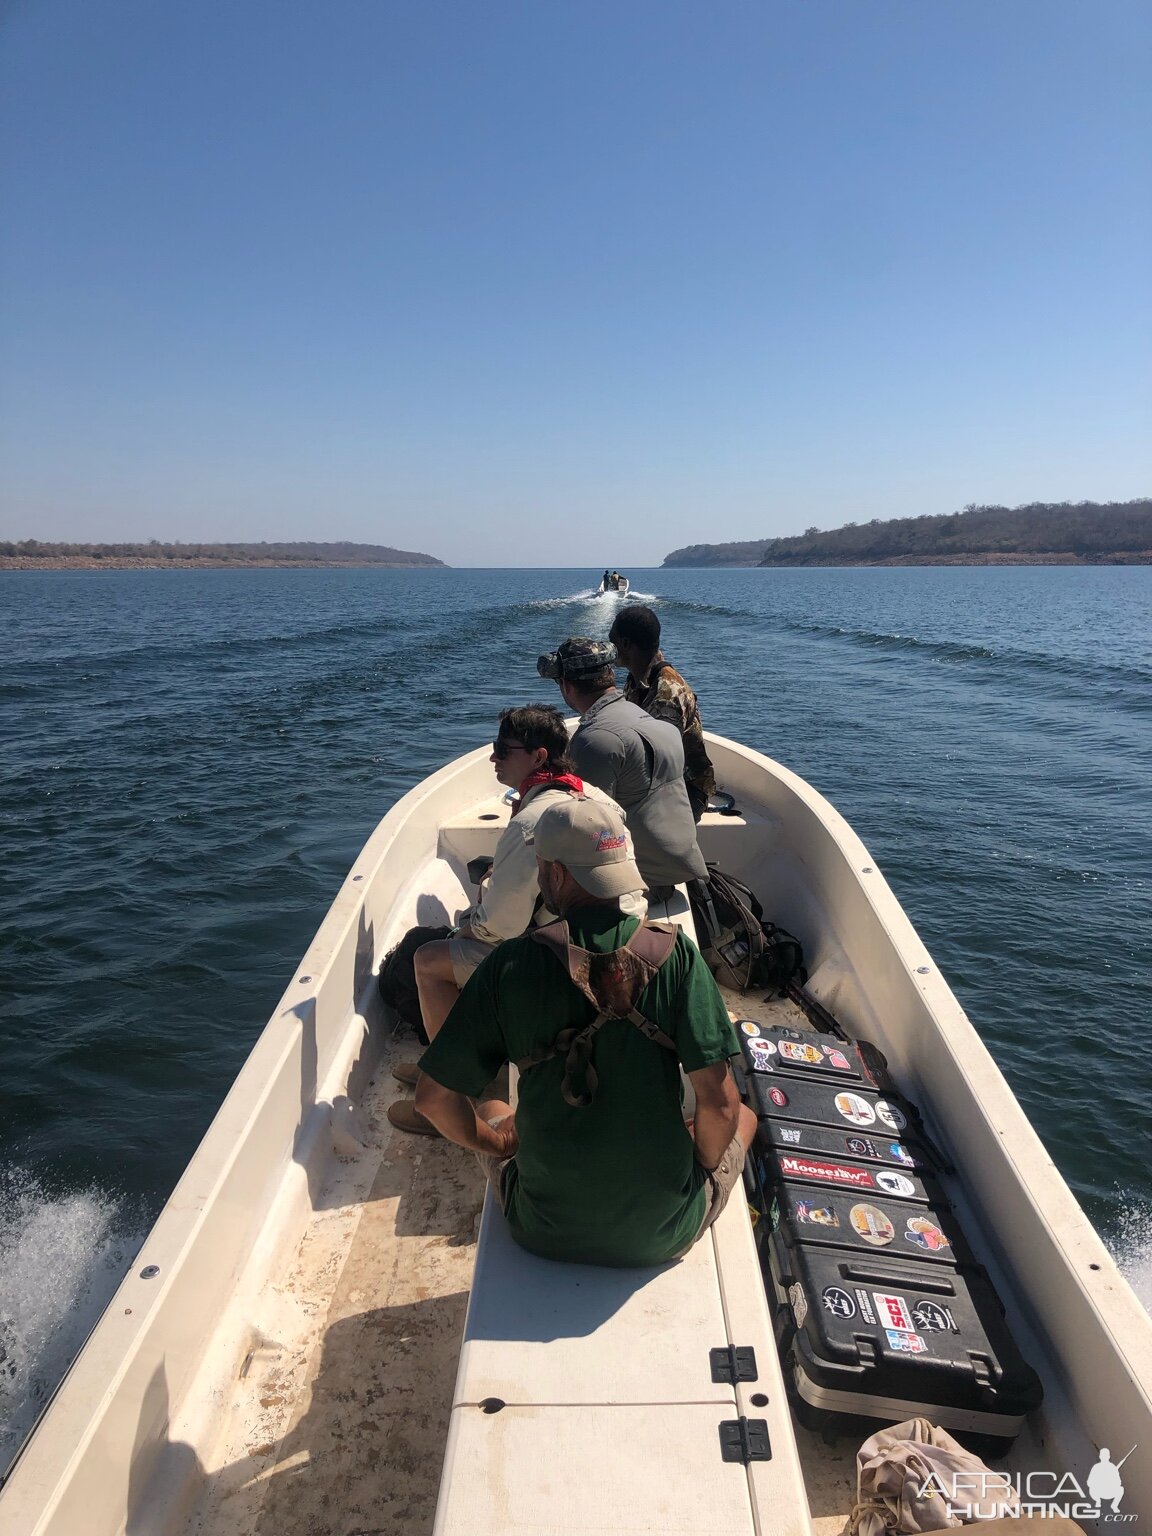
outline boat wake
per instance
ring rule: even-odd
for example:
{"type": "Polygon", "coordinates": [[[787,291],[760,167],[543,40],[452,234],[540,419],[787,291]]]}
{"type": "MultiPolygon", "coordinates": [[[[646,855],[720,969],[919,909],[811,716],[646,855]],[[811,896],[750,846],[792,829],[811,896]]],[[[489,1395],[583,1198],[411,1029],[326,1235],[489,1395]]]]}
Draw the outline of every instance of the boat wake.
{"type": "Polygon", "coordinates": [[[1152,1208],[1133,1206],[1127,1209],[1113,1233],[1103,1235],[1122,1273],[1147,1312],[1152,1313],[1152,1208]]]}
{"type": "Polygon", "coordinates": [[[53,1196],[35,1179],[14,1168],[0,1174],[0,1272],[4,1277],[4,1305],[0,1320],[0,1473],[5,1469],[102,1312],[146,1234],[148,1223],[143,1212],[132,1213],[126,1200],[95,1189],[53,1196]]]}

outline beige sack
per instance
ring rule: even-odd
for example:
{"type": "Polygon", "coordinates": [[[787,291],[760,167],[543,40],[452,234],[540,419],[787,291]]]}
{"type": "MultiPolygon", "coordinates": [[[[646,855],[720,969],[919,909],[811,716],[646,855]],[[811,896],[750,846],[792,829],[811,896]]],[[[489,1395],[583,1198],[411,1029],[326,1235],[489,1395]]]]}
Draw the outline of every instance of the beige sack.
{"type": "Polygon", "coordinates": [[[1008,1480],[958,1444],[947,1432],[919,1417],[877,1432],[864,1442],[857,1454],[857,1499],[844,1536],[885,1536],[895,1532],[905,1536],[959,1526],[967,1520],[1001,1518],[1018,1510],[1018,1499],[1008,1480]],[[963,1512],[952,1514],[949,1503],[963,1512]],[[959,1485],[954,1482],[955,1474],[961,1474],[959,1485]]]}

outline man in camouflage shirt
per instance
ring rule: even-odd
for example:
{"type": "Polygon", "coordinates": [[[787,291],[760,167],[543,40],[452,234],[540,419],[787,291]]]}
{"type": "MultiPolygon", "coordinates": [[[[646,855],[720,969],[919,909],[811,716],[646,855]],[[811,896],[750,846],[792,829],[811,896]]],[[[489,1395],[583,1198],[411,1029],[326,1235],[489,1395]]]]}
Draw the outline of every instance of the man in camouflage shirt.
{"type": "Polygon", "coordinates": [[[715,773],[707,753],[695,694],[683,677],[664,657],[660,649],[660,622],[655,613],[646,606],[634,605],[621,609],[608,636],[629,674],[623,695],[654,718],[674,724],[682,735],[685,760],[685,779],[694,818],[698,822],[710,798],[716,791],[715,773]]]}

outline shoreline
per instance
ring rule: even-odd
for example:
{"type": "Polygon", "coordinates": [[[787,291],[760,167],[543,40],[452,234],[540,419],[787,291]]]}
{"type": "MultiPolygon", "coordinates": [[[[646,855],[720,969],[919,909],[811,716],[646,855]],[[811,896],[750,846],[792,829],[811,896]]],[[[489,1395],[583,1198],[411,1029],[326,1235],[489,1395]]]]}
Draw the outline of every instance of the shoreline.
{"type": "Polygon", "coordinates": [[[677,564],[661,567],[665,569],[733,569],[957,567],[1018,566],[1078,566],[1083,567],[1152,565],[1152,550],[1093,555],[1080,555],[1071,553],[955,555],[918,555],[894,556],[871,560],[830,558],[761,562],[677,564]]]}
{"type": "Polygon", "coordinates": [[[427,570],[451,569],[442,563],[430,564],[416,564],[395,562],[363,561],[247,560],[120,557],[97,558],[80,556],[68,556],[41,558],[22,556],[0,556],[0,570],[187,570],[210,569],[360,569],[427,570]]]}

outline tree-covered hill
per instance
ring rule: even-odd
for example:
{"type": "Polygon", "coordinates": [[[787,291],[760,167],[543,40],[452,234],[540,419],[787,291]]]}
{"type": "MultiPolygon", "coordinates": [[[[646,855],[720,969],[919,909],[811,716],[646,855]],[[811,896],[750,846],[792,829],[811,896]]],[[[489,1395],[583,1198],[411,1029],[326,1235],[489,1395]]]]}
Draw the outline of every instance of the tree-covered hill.
{"type": "Polygon", "coordinates": [[[98,565],[107,567],[268,566],[332,566],[442,567],[444,562],[425,554],[398,550],[390,547],[348,542],[172,543],[161,542],[92,544],[28,540],[16,542],[0,540],[0,566],[98,565]]]}
{"type": "Polygon", "coordinates": [[[793,537],[720,544],[697,544],[666,555],[663,566],[756,566],[969,563],[1152,563],[1152,500],[1141,499],[1123,503],[1034,503],[1014,508],[970,505],[952,514],[852,523],[828,532],[813,528],[793,537]]]}

